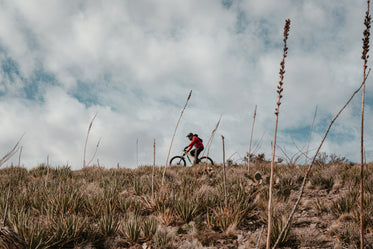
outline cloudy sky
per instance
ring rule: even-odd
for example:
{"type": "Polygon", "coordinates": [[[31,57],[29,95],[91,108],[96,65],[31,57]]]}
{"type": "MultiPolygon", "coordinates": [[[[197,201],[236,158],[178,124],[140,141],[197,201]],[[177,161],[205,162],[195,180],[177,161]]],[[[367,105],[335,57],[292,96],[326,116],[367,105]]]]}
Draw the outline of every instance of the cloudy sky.
{"type": "MultiPolygon", "coordinates": [[[[366,6],[366,1],[240,0],[151,0],[131,1],[127,0],[97,1],[70,0],[66,1],[48,0],[27,1],[15,0],[0,0],[0,153],[5,154],[23,134],[21,164],[31,168],[46,161],[47,156],[53,166],[70,164],[76,170],[82,166],[84,142],[89,124],[93,117],[97,113],[88,142],[87,159],[92,156],[99,138],[101,142],[94,162],[109,167],[115,167],[117,163],[128,168],[136,167],[136,141],[138,140],[139,164],[153,164],[153,139],[156,139],[156,164],[164,165],[174,129],[189,92],[194,91],[177,131],[171,155],[179,153],[189,141],[185,137],[188,132],[197,133],[207,141],[220,116],[222,120],[211,148],[211,156],[218,162],[222,161],[222,149],[221,134],[225,137],[227,156],[238,162],[248,151],[254,108],[258,108],[252,144],[259,144],[257,152],[264,152],[269,159],[275,124],[276,90],[282,52],[283,27],[286,19],[291,19],[284,89],[279,121],[278,143],[291,157],[298,149],[305,149],[316,106],[318,110],[310,145],[311,151],[315,151],[330,121],[362,82],[362,51],[363,23],[366,6]]],[[[358,161],[360,150],[360,121],[361,95],[360,92],[333,127],[321,151],[344,156],[353,161],[358,161]]],[[[372,93],[371,78],[367,81],[365,141],[368,162],[373,158],[372,93]]],[[[8,163],[19,163],[17,154],[8,163]]],[[[284,156],[278,149],[277,155],[284,156]]]]}

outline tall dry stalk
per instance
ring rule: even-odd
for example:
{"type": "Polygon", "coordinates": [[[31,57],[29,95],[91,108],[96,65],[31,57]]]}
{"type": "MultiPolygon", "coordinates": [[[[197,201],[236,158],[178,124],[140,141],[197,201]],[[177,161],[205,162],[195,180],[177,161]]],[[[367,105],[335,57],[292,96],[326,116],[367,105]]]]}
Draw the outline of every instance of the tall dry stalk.
{"type": "Polygon", "coordinates": [[[248,155],[248,172],[250,171],[250,167],[251,155],[251,150],[252,140],[254,128],[256,116],[257,106],[256,104],[255,107],[254,113],[252,126],[250,138],[249,148],[248,155]]]}
{"type": "Polygon", "coordinates": [[[5,154],[0,160],[0,167],[6,162],[15,154],[16,154],[19,148],[20,141],[21,141],[24,135],[25,134],[23,134],[12,149],[5,154]]]}
{"type": "Polygon", "coordinates": [[[317,113],[317,105],[316,107],[313,120],[311,127],[310,132],[308,139],[307,148],[306,147],[305,161],[305,165],[307,165],[308,159],[308,154],[310,141],[312,133],[313,128],[317,113]]]}
{"type": "Polygon", "coordinates": [[[23,147],[22,145],[20,148],[19,158],[18,163],[18,167],[21,167],[21,158],[23,147]]]}
{"type": "Polygon", "coordinates": [[[314,155],[310,164],[303,178],[303,180],[302,184],[300,188],[298,197],[286,222],[272,249],[275,249],[279,243],[281,239],[285,233],[289,228],[292,219],[303,195],[305,186],[307,181],[308,181],[308,177],[315,162],[318,154],[319,153],[324,142],[332,126],[339,116],[352,100],[355,95],[360,91],[368,76],[369,76],[370,70],[369,70],[365,77],[363,82],[360,86],[352,95],[345,104],[339,111],[330,123],[325,133],[319,146],[316,151],[315,155],[314,155]]]}
{"type": "MultiPolygon", "coordinates": [[[[215,128],[212,131],[209,139],[205,147],[207,147],[207,152],[206,157],[210,156],[209,155],[209,153],[212,143],[213,139],[218,128],[220,124],[222,117],[222,116],[221,114],[215,128]]],[[[204,156],[204,154],[206,150],[205,150],[203,154],[204,156]]]]}
{"type": "Polygon", "coordinates": [[[367,9],[364,24],[366,28],[363,34],[364,35],[363,42],[363,50],[361,59],[364,61],[363,70],[363,84],[362,93],[361,116],[361,148],[360,179],[360,248],[363,249],[364,247],[364,228],[363,219],[364,211],[363,206],[364,194],[363,187],[364,165],[364,111],[365,97],[366,75],[367,63],[368,59],[370,31],[371,23],[371,18],[369,10],[370,4],[370,0],[367,0],[367,9]]]}
{"type": "MultiPolygon", "coordinates": [[[[207,152],[206,157],[210,156],[209,155],[210,150],[213,140],[213,139],[218,128],[220,124],[222,117],[222,115],[220,115],[220,117],[217,123],[215,128],[214,128],[208,141],[205,147],[207,147],[207,152]]],[[[207,160],[204,168],[204,172],[206,172],[207,164],[207,160]]],[[[205,149],[202,155],[203,157],[206,151],[205,149]]]]}
{"type": "Polygon", "coordinates": [[[163,173],[162,180],[162,185],[164,184],[164,180],[167,166],[168,166],[169,162],[168,163],[169,159],[170,153],[172,146],[175,135],[180,121],[185,109],[186,109],[188,103],[190,99],[192,94],[192,89],[189,94],[186,102],[182,110],[179,118],[176,125],[171,141],[167,157],[163,173]]]}
{"type": "MultiPolygon", "coordinates": [[[[86,166],[89,166],[91,164],[95,157],[97,153],[100,143],[102,138],[100,137],[97,144],[96,145],[95,151],[91,159],[86,166]]],[[[99,161],[99,159],[96,160],[99,161]]]]}
{"type": "Polygon", "coordinates": [[[154,186],[155,170],[155,163],[156,147],[156,141],[154,138],[153,147],[153,162],[152,177],[152,198],[154,201],[154,186]]]}
{"type": "Polygon", "coordinates": [[[276,146],[277,130],[278,124],[279,108],[281,104],[282,93],[283,89],[283,82],[285,71],[285,59],[287,55],[287,49],[288,51],[287,43],[290,27],[290,19],[286,19],[288,20],[285,20],[284,33],[283,32],[284,36],[283,58],[280,64],[280,73],[279,71],[280,79],[278,87],[277,85],[277,89],[278,97],[277,106],[275,110],[276,119],[275,126],[273,146],[272,153],[271,167],[270,180],[269,194],[268,209],[268,227],[267,240],[266,249],[270,249],[270,240],[272,225],[272,198],[273,186],[274,170],[275,150],[276,146]]]}
{"type": "Polygon", "coordinates": [[[87,167],[86,166],[86,149],[88,141],[88,139],[93,123],[97,115],[97,112],[92,119],[88,128],[87,136],[86,137],[84,146],[83,159],[83,168],[87,167]]]}
{"type": "Polygon", "coordinates": [[[223,178],[224,194],[224,199],[225,207],[226,209],[228,205],[227,194],[227,190],[226,179],[226,175],[225,158],[225,148],[224,137],[222,134],[221,138],[222,136],[222,140],[223,156],[223,178]]]}

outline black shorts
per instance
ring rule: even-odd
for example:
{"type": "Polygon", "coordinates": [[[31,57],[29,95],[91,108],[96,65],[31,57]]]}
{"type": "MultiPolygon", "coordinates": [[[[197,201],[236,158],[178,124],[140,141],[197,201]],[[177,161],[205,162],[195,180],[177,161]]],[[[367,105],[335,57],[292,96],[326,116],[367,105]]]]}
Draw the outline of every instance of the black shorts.
{"type": "Polygon", "coordinates": [[[204,147],[200,147],[196,148],[192,150],[191,150],[190,154],[194,157],[195,155],[195,151],[197,151],[197,158],[198,158],[200,154],[204,149],[204,147]]]}

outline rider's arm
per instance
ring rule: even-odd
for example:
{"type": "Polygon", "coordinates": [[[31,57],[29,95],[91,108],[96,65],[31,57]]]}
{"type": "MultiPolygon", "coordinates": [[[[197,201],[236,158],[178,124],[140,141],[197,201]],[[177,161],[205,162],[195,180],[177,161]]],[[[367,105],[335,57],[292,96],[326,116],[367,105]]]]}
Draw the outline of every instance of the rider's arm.
{"type": "Polygon", "coordinates": [[[191,142],[187,147],[189,147],[187,150],[188,153],[192,148],[193,146],[197,141],[199,139],[195,136],[194,136],[191,142]]]}

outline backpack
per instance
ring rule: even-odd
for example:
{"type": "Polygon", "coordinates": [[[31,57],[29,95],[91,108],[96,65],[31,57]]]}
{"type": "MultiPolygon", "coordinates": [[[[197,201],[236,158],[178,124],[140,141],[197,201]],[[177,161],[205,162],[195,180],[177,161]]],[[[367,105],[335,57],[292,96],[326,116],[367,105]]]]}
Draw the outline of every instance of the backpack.
{"type": "Polygon", "coordinates": [[[203,142],[203,140],[197,135],[199,134],[194,134],[194,136],[196,136],[201,142],[202,144],[203,142]]]}

